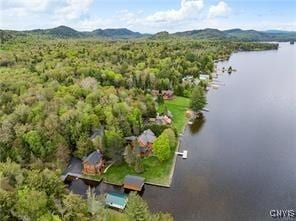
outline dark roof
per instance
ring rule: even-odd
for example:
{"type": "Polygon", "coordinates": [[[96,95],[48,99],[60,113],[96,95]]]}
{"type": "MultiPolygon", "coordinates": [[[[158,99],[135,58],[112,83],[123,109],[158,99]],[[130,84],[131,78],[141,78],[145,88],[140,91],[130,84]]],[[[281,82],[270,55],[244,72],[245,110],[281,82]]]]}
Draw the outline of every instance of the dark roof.
{"type": "Polygon", "coordinates": [[[130,136],[123,138],[127,141],[132,141],[136,140],[137,137],[135,136],[130,136]]]}
{"type": "Polygon", "coordinates": [[[145,144],[147,144],[149,141],[149,143],[153,143],[156,138],[156,137],[153,132],[149,129],[147,130],[145,130],[138,138],[139,141],[145,144]]]}
{"type": "Polygon", "coordinates": [[[95,150],[97,151],[94,151],[86,157],[83,161],[83,163],[87,162],[93,165],[95,165],[101,160],[103,155],[102,154],[99,150],[95,150]]]}
{"type": "Polygon", "coordinates": [[[92,134],[90,138],[90,139],[94,139],[99,136],[102,137],[104,134],[104,126],[102,126],[99,128],[94,129],[92,134]]]}
{"type": "Polygon", "coordinates": [[[130,175],[127,175],[124,180],[124,188],[130,189],[132,190],[141,191],[144,184],[144,180],[146,180],[142,177],[130,175]]]}

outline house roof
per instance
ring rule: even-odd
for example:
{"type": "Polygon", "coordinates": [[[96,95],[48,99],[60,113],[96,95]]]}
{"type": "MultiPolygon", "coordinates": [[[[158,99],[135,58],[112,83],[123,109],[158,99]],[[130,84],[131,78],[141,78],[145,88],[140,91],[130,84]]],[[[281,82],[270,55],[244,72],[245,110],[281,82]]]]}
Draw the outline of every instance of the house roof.
{"type": "Polygon", "coordinates": [[[144,184],[144,180],[146,180],[142,177],[130,175],[127,175],[124,180],[124,188],[130,189],[132,190],[141,191],[144,184]]]}
{"type": "Polygon", "coordinates": [[[148,143],[153,143],[156,138],[156,137],[153,132],[149,129],[145,130],[138,138],[138,140],[142,143],[146,145],[148,143]]]}
{"type": "Polygon", "coordinates": [[[104,134],[104,126],[102,126],[99,128],[94,129],[92,135],[91,134],[90,139],[92,139],[92,140],[99,136],[102,137],[104,134]]]}
{"type": "Polygon", "coordinates": [[[127,203],[128,199],[127,195],[125,194],[117,193],[113,192],[111,193],[107,193],[105,200],[106,205],[108,205],[108,206],[120,209],[124,209],[127,203]]]}
{"type": "Polygon", "coordinates": [[[199,79],[202,80],[209,80],[210,76],[209,75],[201,74],[200,73],[199,79]]]}
{"type": "Polygon", "coordinates": [[[83,161],[83,163],[87,162],[93,165],[95,165],[101,160],[103,156],[101,152],[99,150],[95,150],[97,151],[94,151],[86,157],[83,161]]]}
{"type": "Polygon", "coordinates": [[[171,90],[162,90],[162,95],[173,95],[173,91],[171,90]]]}
{"type": "Polygon", "coordinates": [[[137,139],[137,137],[135,136],[130,136],[123,138],[127,141],[133,141],[137,139]]]}

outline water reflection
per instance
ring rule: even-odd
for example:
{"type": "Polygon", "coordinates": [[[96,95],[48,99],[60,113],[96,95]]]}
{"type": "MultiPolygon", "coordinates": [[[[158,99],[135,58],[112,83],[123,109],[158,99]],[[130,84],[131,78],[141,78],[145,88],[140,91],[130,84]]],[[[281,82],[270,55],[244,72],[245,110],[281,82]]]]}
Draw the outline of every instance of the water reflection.
{"type": "Polygon", "coordinates": [[[202,114],[204,113],[201,113],[198,118],[195,119],[192,125],[189,126],[190,132],[192,135],[197,133],[201,130],[203,126],[206,121],[206,119],[204,115],[202,114]]]}

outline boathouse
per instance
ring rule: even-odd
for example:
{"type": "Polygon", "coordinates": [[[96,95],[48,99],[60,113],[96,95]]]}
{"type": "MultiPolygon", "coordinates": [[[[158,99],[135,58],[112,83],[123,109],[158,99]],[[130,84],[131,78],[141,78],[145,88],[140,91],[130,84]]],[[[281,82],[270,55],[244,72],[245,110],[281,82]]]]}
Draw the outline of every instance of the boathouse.
{"type": "Polygon", "coordinates": [[[105,204],[110,207],[113,208],[121,210],[125,210],[124,209],[126,206],[128,199],[127,195],[119,193],[111,192],[112,193],[107,193],[105,200],[105,204]]]}
{"type": "Polygon", "coordinates": [[[137,176],[129,175],[127,175],[124,180],[124,189],[137,191],[141,191],[144,185],[144,182],[145,178],[137,176]]]}

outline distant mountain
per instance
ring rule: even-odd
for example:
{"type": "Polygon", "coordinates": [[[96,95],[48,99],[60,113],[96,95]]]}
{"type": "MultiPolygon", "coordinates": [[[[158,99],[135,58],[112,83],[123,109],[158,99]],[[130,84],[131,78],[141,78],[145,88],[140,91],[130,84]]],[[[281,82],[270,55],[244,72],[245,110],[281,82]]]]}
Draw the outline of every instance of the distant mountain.
{"type": "Polygon", "coordinates": [[[187,37],[203,39],[227,39],[232,40],[253,41],[289,41],[296,40],[296,32],[268,32],[252,30],[232,29],[223,31],[216,29],[204,29],[200,30],[194,30],[174,33],[169,36],[180,37],[187,37]]]}
{"type": "Polygon", "coordinates": [[[178,32],[173,34],[174,36],[183,37],[190,37],[199,38],[218,39],[222,39],[227,37],[225,33],[224,32],[217,29],[213,29],[207,28],[208,29],[196,30],[186,31],[182,32],[178,32]]]}
{"type": "Polygon", "coordinates": [[[48,35],[58,37],[75,38],[84,36],[84,34],[69,27],[65,26],[58,26],[58,27],[50,29],[37,29],[29,31],[25,31],[25,32],[30,33],[44,35],[48,35]]]}
{"type": "Polygon", "coordinates": [[[111,29],[98,29],[91,31],[87,31],[81,32],[66,26],[59,26],[54,28],[48,29],[38,29],[27,31],[22,31],[0,30],[0,38],[1,42],[3,42],[10,38],[17,36],[24,35],[32,35],[47,36],[61,38],[92,38],[115,39],[128,39],[148,37],[152,39],[160,39],[184,37],[200,39],[214,39],[221,40],[223,39],[243,41],[296,41],[296,32],[290,32],[277,30],[261,31],[251,30],[233,29],[221,31],[222,30],[207,28],[207,29],[178,32],[171,34],[165,31],[160,32],[153,35],[147,34],[142,34],[138,32],[135,32],[125,28],[111,29]]]}
{"type": "Polygon", "coordinates": [[[268,30],[263,32],[276,34],[283,33],[293,33],[294,32],[295,34],[295,31],[291,31],[277,30],[268,30]]]}
{"type": "Polygon", "coordinates": [[[144,35],[138,32],[134,32],[130,30],[125,28],[111,29],[97,29],[91,32],[87,31],[81,32],[69,27],[65,26],[60,26],[50,29],[38,29],[27,31],[23,31],[23,33],[30,34],[44,35],[61,38],[82,38],[93,37],[104,38],[119,39],[136,38],[144,36],[144,35]]]}
{"type": "Polygon", "coordinates": [[[124,28],[119,28],[117,29],[97,29],[91,32],[92,33],[96,36],[112,38],[135,38],[142,37],[142,34],[138,32],[134,32],[128,29],[124,28]]]}

